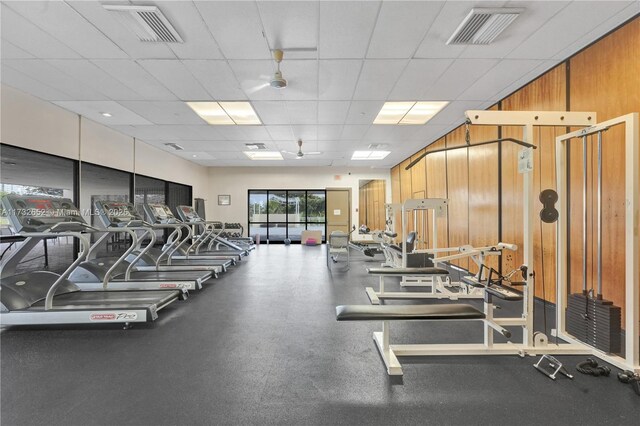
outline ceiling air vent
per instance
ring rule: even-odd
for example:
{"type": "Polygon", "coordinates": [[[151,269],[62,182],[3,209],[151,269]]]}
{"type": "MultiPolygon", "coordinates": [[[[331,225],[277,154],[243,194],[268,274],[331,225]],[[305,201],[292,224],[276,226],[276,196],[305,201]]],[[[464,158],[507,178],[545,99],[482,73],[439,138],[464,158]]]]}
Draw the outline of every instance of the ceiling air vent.
{"type": "Polygon", "coordinates": [[[513,22],[523,10],[515,8],[473,8],[449,39],[446,44],[489,44],[513,22]]]}
{"type": "Polygon", "coordinates": [[[250,150],[266,150],[266,147],[264,143],[248,143],[244,145],[250,150]]]}
{"type": "Polygon", "coordinates": [[[385,143],[373,143],[368,145],[368,149],[373,150],[375,150],[387,148],[388,145],[385,143]]]}
{"type": "Polygon", "coordinates": [[[183,43],[183,40],[171,24],[156,6],[118,5],[102,5],[108,11],[115,12],[122,23],[133,32],[138,37],[140,41],[149,42],[183,43]]]}
{"type": "Polygon", "coordinates": [[[173,149],[177,151],[180,151],[185,149],[181,146],[175,143],[165,143],[164,145],[173,149]]]}

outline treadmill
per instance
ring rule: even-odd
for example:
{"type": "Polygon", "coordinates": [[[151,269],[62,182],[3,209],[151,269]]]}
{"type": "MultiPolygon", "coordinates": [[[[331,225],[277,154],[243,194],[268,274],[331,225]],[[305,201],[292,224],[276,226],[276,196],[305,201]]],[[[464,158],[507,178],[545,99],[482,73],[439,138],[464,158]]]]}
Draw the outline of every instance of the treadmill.
{"type": "Polygon", "coordinates": [[[215,231],[214,226],[209,226],[220,222],[204,221],[192,206],[180,205],[176,208],[177,217],[183,222],[187,224],[194,225],[199,229],[199,235],[188,250],[189,253],[200,254],[201,249],[206,253],[211,253],[238,254],[242,257],[247,256],[249,252],[248,250],[223,238],[218,234],[214,235],[215,231]]]}
{"type": "Polygon", "coordinates": [[[125,202],[103,201],[95,201],[95,208],[99,218],[107,228],[119,227],[132,221],[138,221],[151,230],[173,228],[168,241],[161,250],[148,245],[146,250],[140,250],[141,240],[139,241],[137,249],[128,255],[127,260],[135,265],[137,271],[173,272],[210,271],[216,274],[223,272],[233,264],[233,260],[174,259],[173,254],[179,246],[186,243],[186,239],[181,239],[184,226],[171,224],[149,224],[145,222],[136,210],[133,204],[125,202]]]}
{"type": "MultiPolygon", "coordinates": [[[[186,224],[178,220],[173,214],[167,205],[158,203],[145,203],[141,206],[145,214],[145,218],[150,222],[156,224],[176,225],[181,227],[187,231],[186,242],[192,238],[192,225],[186,224]]],[[[198,254],[190,253],[190,247],[185,244],[180,244],[171,256],[172,259],[188,259],[211,260],[231,260],[234,265],[243,257],[238,253],[232,252],[223,252],[209,251],[198,254]]],[[[205,235],[199,235],[191,245],[197,244],[200,238],[205,238],[205,235]]]]}
{"type": "Polygon", "coordinates": [[[98,285],[107,290],[112,289],[143,290],[168,289],[173,288],[177,289],[198,290],[202,288],[202,283],[206,281],[213,276],[217,277],[217,271],[141,271],[136,269],[137,260],[153,247],[156,237],[154,230],[145,225],[144,221],[133,218],[129,221],[110,224],[105,224],[104,234],[90,247],[87,259],[78,266],[68,278],[82,289],[91,289],[98,285]],[[132,242],[130,246],[121,256],[105,257],[96,257],[97,250],[106,239],[114,233],[123,233],[127,233],[130,237],[132,242]],[[141,243],[148,234],[151,238],[150,242],[145,248],[140,247],[141,243]],[[134,251],[138,254],[130,258],[134,251]],[[142,231],[140,237],[136,233],[142,231]]]}
{"type": "Polygon", "coordinates": [[[188,292],[181,290],[134,291],[84,291],[66,278],[86,257],[91,246],[89,235],[97,230],[86,223],[79,214],[78,210],[69,199],[47,196],[24,196],[11,194],[2,197],[1,203],[15,233],[26,238],[19,248],[13,251],[0,270],[0,322],[4,325],[90,324],[120,323],[127,328],[133,323],[155,321],[158,317],[158,312],[175,301],[187,299],[188,292]],[[43,238],[71,236],[79,240],[81,250],[77,258],[61,275],[51,272],[43,271],[16,273],[16,267],[43,238]]]}

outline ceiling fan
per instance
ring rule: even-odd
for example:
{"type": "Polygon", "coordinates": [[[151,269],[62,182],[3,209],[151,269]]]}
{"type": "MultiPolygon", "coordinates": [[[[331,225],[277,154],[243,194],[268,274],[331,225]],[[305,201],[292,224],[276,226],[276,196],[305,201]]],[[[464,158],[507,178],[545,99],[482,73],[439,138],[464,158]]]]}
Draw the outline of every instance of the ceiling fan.
{"type": "Polygon", "coordinates": [[[321,152],[316,151],[312,152],[306,152],[306,153],[302,151],[302,146],[303,142],[300,138],[297,142],[298,146],[298,152],[292,152],[284,150],[281,152],[288,154],[297,156],[296,157],[296,159],[301,159],[305,157],[305,156],[314,155],[319,155],[323,153],[321,152]]]}
{"type": "Polygon", "coordinates": [[[286,49],[272,49],[272,55],[277,68],[275,72],[272,76],[266,75],[260,75],[259,83],[244,90],[248,94],[252,94],[265,88],[270,87],[277,89],[283,89],[287,87],[288,83],[286,79],[284,78],[280,69],[280,65],[283,60],[285,51],[292,52],[313,52],[318,50],[315,48],[290,48],[286,49]]]}

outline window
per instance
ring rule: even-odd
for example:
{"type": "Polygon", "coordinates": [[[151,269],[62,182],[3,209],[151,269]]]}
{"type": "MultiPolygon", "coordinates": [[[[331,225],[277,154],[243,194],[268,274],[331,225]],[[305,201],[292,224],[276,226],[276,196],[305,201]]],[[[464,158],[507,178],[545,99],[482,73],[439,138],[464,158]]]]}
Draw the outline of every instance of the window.
{"type": "Polygon", "coordinates": [[[322,190],[249,190],[248,199],[248,211],[249,235],[254,236],[259,235],[261,239],[271,242],[282,242],[287,238],[294,242],[300,242],[302,230],[321,230],[324,241],[326,229],[326,192],[322,190]]]}
{"type": "MultiPolygon", "coordinates": [[[[76,180],[76,161],[6,145],[2,145],[0,151],[0,196],[7,194],[32,195],[45,195],[68,198],[73,200],[76,195],[74,189],[76,180]]],[[[16,269],[17,273],[41,270],[47,270],[59,273],[64,271],[73,261],[78,247],[74,248],[74,239],[70,237],[46,238],[29,252],[16,269]]],[[[22,242],[23,238],[13,235],[14,231],[11,226],[7,217],[0,216],[0,234],[3,238],[0,242],[0,261],[7,260],[22,242]]]]}

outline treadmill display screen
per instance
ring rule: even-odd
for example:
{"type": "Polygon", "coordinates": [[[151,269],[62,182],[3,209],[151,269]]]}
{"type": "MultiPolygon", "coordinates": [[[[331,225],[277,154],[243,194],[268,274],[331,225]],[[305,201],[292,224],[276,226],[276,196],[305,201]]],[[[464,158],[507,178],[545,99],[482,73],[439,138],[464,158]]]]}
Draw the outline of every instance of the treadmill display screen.
{"type": "Polygon", "coordinates": [[[178,206],[179,209],[182,213],[184,217],[184,221],[187,222],[200,221],[200,218],[196,211],[190,206],[178,206]]]}
{"type": "Polygon", "coordinates": [[[2,196],[2,212],[4,216],[8,217],[16,233],[27,232],[41,232],[47,230],[60,223],[69,222],[85,223],[77,208],[70,199],[46,196],[23,196],[12,194],[2,196]]]}
{"type": "Polygon", "coordinates": [[[99,216],[107,221],[106,226],[121,226],[125,224],[136,225],[130,222],[142,222],[142,218],[138,214],[134,208],[133,204],[124,202],[104,201],[97,201],[95,204],[99,216]]]}

